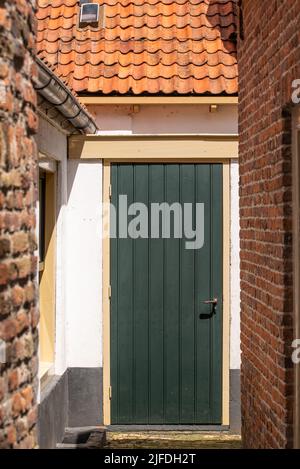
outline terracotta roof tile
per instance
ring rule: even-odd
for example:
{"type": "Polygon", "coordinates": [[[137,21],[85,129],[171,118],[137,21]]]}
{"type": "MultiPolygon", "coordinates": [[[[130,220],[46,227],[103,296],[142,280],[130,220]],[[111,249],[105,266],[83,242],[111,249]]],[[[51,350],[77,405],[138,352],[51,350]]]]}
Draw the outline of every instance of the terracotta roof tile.
{"type": "Polygon", "coordinates": [[[80,93],[130,93],[139,94],[143,93],[218,94],[236,94],[238,90],[238,78],[235,37],[236,29],[236,0],[92,0],[103,7],[103,19],[97,28],[90,26],[81,29],[78,24],[79,0],[38,0],[38,54],[53,66],[58,74],[71,88],[80,93]]]}

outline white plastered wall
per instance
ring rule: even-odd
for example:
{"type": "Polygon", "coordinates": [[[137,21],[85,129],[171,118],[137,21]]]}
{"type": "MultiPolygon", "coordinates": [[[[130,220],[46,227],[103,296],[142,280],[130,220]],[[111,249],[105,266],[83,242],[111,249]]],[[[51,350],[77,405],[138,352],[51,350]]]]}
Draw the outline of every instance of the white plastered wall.
{"type": "Polygon", "coordinates": [[[102,163],[93,161],[87,162],[67,161],[67,135],[41,116],[37,140],[39,151],[43,156],[43,165],[47,165],[47,161],[56,163],[57,171],[57,184],[56,265],[55,293],[56,299],[55,356],[54,373],[59,376],[69,367],[100,367],[102,362],[102,329],[101,314],[102,296],[101,292],[102,278],[101,206],[102,198],[102,163]]]}
{"type": "MultiPolygon", "coordinates": [[[[40,151],[56,159],[58,163],[58,188],[57,249],[55,373],[60,375],[69,367],[102,367],[102,242],[101,238],[102,168],[102,162],[98,160],[84,161],[67,160],[67,137],[46,121],[41,119],[38,141],[40,151]]],[[[217,113],[209,113],[208,106],[195,105],[173,106],[141,106],[135,110],[129,106],[90,106],[102,134],[155,134],[159,133],[224,134],[237,134],[237,106],[220,106],[217,113]]],[[[240,369],[239,296],[239,221],[238,198],[238,162],[233,160],[231,167],[231,314],[230,369],[240,369]]]]}
{"type": "Polygon", "coordinates": [[[67,331],[67,361],[68,367],[100,367],[102,363],[102,320],[101,316],[102,306],[102,213],[101,209],[102,197],[102,163],[98,161],[87,161],[69,160],[68,165],[68,200],[66,248],[67,252],[66,275],[67,331]]]}
{"type": "MultiPolygon", "coordinates": [[[[89,110],[94,116],[98,125],[100,135],[115,134],[113,135],[156,134],[227,134],[236,135],[238,131],[238,119],[237,106],[231,105],[219,106],[217,113],[210,113],[207,105],[152,105],[134,107],[126,105],[101,105],[89,106],[89,110]]],[[[231,179],[231,261],[230,277],[231,293],[230,298],[231,302],[230,333],[230,369],[235,370],[240,369],[240,305],[239,282],[239,200],[238,160],[233,160],[230,165],[231,179]]],[[[96,272],[96,264],[93,268],[96,272]]]]}
{"type": "Polygon", "coordinates": [[[219,106],[218,111],[214,113],[209,113],[209,106],[205,105],[164,105],[160,106],[156,105],[138,106],[105,105],[101,106],[89,106],[90,112],[94,115],[99,128],[99,134],[173,134],[238,134],[237,121],[237,106],[231,105],[227,105],[219,106]]]}

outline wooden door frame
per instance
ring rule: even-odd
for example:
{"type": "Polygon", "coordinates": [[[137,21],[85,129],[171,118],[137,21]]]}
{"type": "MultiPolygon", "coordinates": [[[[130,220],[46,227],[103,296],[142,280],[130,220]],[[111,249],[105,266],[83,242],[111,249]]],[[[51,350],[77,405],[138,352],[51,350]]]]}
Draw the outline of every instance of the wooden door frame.
{"type": "MultiPolygon", "coordinates": [[[[111,163],[139,163],[143,162],[151,164],[160,163],[176,163],[180,164],[189,163],[221,163],[223,166],[223,334],[222,341],[223,345],[222,350],[222,425],[227,426],[230,424],[229,419],[229,383],[230,361],[230,222],[231,218],[230,195],[230,158],[205,158],[201,157],[191,159],[183,158],[154,158],[110,159],[108,158],[103,160],[103,203],[110,203],[111,171],[111,163]]],[[[103,421],[104,425],[111,425],[111,399],[110,366],[110,266],[110,241],[109,237],[105,237],[103,232],[102,240],[103,256],[102,296],[103,316],[103,421]]]]}
{"type": "Polygon", "coordinates": [[[45,176],[45,239],[45,256],[43,262],[39,262],[39,291],[40,315],[40,328],[39,355],[40,364],[39,377],[41,383],[46,382],[48,375],[53,373],[55,356],[55,339],[56,317],[56,299],[55,295],[56,289],[56,246],[57,192],[56,188],[57,182],[57,171],[56,162],[52,160],[46,161],[40,153],[39,156],[39,172],[42,171],[45,176]],[[47,334],[42,326],[43,323],[47,323],[47,334]],[[41,350],[43,350],[43,356],[41,356],[41,350]]]}

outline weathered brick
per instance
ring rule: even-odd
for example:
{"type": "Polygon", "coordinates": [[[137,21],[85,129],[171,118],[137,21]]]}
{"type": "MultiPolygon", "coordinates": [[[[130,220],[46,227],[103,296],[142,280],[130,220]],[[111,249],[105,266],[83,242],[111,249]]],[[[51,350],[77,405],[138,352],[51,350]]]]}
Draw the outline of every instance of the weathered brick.
{"type": "Polygon", "coordinates": [[[258,0],[243,0],[241,13],[243,17],[244,39],[239,38],[239,70],[240,80],[239,103],[239,121],[240,143],[239,158],[240,170],[241,266],[241,337],[242,359],[242,428],[244,447],[249,448],[286,448],[292,446],[292,407],[293,369],[289,344],[292,340],[293,313],[292,294],[292,186],[291,118],[290,113],[292,81],[300,76],[299,55],[300,51],[299,34],[300,12],[299,3],[286,0],[262,2],[258,0]]]}
{"type": "Polygon", "coordinates": [[[39,322],[39,312],[38,308],[34,307],[32,307],[31,310],[31,324],[32,328],[36,328],[39,322]]]}
{"type": "Polygon", "coordinates": [[[9,252],[10,254],[10,248],[11,246],[10,239],[6,237],[4,239],[4,237],[0,239],[0,258],[4,258],[9,252]]]}
{"type": "Polygon", "coordinates": [[[36,408],[32,408],[28,413],[27,419],[27,423],[28,429],[30,429],[34,427],[37,421],[38,415],[37,410],[36,408]]]}
{"type": "Polygon", "coordinates": [[[10,445],[14,445],[16,443],[17,437],[16,428],[12,425],[10,425],[10,426],[6,428],[6,435],[7,441],[8,441],[10,445]]]}
{"type": "MultiPolygon", "coordinates": [[[[19,441],[26,437],[28,433],[28,424],[27,419],[28,418],[25,417],[17,419],[16,424],[16,432],[18,441],[19,441]]],[[[16,442],[15,440],[14,444],[16,442]]]]}
{"type": "Polygon", "coordinates": [[[12,411],[13,417],[17,417],[25,412],[26,408],[26,401],[24,397],[22,397],[21,393],[17,392],[12,397],[12,411]]]}
{"type": "Polygon", "coordinates": [[[21,440],[18,444],[14,445],[14,449],[32,449],[36,447],[36,436],[35,431],[33,434],[29,433],[25,438],[21,440]]]}
{"type": "Polygon", "coordinates": [[[13,317],[9,317],[1,322],[0,325],[0,337],[5,341],[9,341],[13,339],[17,334],[17,323],[15,318],[13,317]]]}
{"type": "Polygon", "coordinates": [[[19,307],[23,304],[26,297],[26,286],[25,289],[17,285],[11,289],[11,298],[12,302],[15,307],[19,307]]]}
{"type": "Polygon", "coordinates": [[[34,395],[33,390],[31,386],[27,386],[26,388],[21,391],[21,394],[23,398],[25,401],[25,405],[27,409],[31,408],[31,405],[33,401],[34,395]]]}
{"type": "Polygon", "coordinates": [[[18,368],[10,371],[9,370],[8,377],[8,382],[9,390],[12,391],[16,390],[18,388],[19,384],[19,372],[18,368]]]}
{"type": "Polygon", "coordinates": [[[28,234],[25,232],[20,231],[11,236],[12,246],[13,252],[14,254],[21,253],[27,251],[29,247],[29,243],[28,234]]]}
{"type": "Polygon", "coordinates": [[[0,263],[0,285],[6,285],[8,281],[9,277],[9,272],[8,265],[6,263],[2,263],[1,265],[0,263]]]}
{"type": "Polygon", "coordinates": [[[20,334],[29,328],[30,322],[30,317],[29,313],[25,310],[20,310],[22,311],[19,311],[16,317],[17,334],[19,335],[20,334]]]}
{"type": "Polygon", "coordinates": [[[0,0],[0,179],[0,338],[5,339],[6,353],[6,365],[0,364],[0,448],[34,448],[36,444],[36,393],[34,389],[37,385],[37,339],[38,315],[34,283],[37,276],[37,264],[35,253],[37,245],[35,237],[35,207],[37,192],[37,148],[33,134],[37,128],[36,94],[34,90],[32,80],[37,74],[34,57],[35,33],[34,9],[36,5],[36,0],[0,0]]]}
{"type": "Polygon", "coordinates": [[[21,279],[27,277],[31,274],[32,270],[31,259],[28,257],[23,257],[16,261],[17,262],[11,264],[11,266],[15,264],[16,266],[18,279],[19,278],[21,279]]]}
{"type": "Polygon", "coordinates": [[[1,377],[0,380],[0,402],[2,401],[7,391],[7,383],[5,378],[3,377],[1,377]]]}
{"type": "Polygon", "coordinates": [[[33,282],[29,282],[24,289],[25,298],[27,302],[31,303],[35,300],[36,296],[36,288],[34,283],[33,282]]]}

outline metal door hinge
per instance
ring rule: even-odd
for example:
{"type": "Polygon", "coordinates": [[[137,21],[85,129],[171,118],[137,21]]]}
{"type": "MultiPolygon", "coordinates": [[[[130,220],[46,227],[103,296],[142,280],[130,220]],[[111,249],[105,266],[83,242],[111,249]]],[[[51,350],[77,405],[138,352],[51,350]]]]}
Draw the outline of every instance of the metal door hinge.
{"type": "Polygon", "coordinates": [[[112,195],[112,186],[110,183],[109,188],[109,198],[111,201],[112,195]]]}
{"type": "Polygon", "coordinates": [[[111,286],[109,286],[108,289],[108,298],[111,299],[112,291],[111,286]]]}
{"type": "Polygon", "coordinates": [[[112,388],[113,387],[109,386],[109,398],[111,401],[112,397],[112,388]]]}

